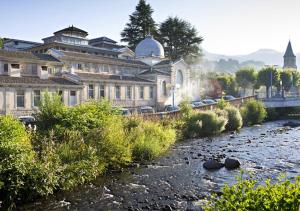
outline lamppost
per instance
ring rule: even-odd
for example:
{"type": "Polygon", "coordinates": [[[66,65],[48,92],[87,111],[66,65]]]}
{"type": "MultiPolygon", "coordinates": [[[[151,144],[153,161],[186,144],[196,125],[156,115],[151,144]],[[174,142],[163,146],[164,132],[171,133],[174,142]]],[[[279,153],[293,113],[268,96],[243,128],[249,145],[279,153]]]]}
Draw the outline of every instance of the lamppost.
{"type": "Polygon", "coordinates": [[[176,90],[180,88],[180,84],[175,84],[177,85],[172,85],[172,106],[175,107],[175,96],[176,90]]]}
{"type": "Polygon", "coordinates": [[[272,99],[272,71],[270,71],[270,93],[271,91],[270,96],[272,99]]]}

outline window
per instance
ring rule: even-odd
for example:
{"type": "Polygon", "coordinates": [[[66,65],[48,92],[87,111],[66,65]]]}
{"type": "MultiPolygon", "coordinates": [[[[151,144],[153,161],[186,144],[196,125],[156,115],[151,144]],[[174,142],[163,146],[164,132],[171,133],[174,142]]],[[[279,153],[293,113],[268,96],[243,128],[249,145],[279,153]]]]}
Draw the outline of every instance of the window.
{"type": "Polygon", "coordinates": [[[69,105],[71,105],[72,106],[77,104],[77,100],[76,91],[70,91],[70,100],[69,105]]]}
{"type": "Polygon", "coordinates": [[[43,66],[41,67],[43,71],[47,71],[47,66],[43,66]]]}
{"type": "Polygon", "coordinates": [[[11,68],[16,69],[20,69],[20,64],[11,64],[11,68]]]}
{"type": "Polygon", "coordinates": [[[131,99],[132,96],[131,91],[131,86],[127,86],[126,89],[126,99],[131,99]]]}
{"type": "Polygon", "coordinates": [[[22,107],[22,108],[25,107],[25,95],[24,90],[18,90],[16,95],[18,96],[16,96],[17,100],[17,108],[22,107]]]}
{"type": "Polygon", "coordinates": [[[34,90],[33,93],[33,106],[36,107],[40,105],[41,98],[41,94],[40,90],[34,90]]]}
{"type": "Polygon", "coordinates": [[[152,99],[153,99],[154,93],[154,87],[152,86],[150,86],[149,91],[149,98],[152,99]]]}
{"type": "Polygon", "coordinates": [[[92,84],[91,83],[88,87],[88,98],[93,99],[94,97],[94,85],[92,84]]]}
{"type": "Polygon", "coordinates": [[[8,71],[8,64],[4,64],[4,73],[7,73],[8,71]]]}
{"type": "Polygon", "coordinates": [[[165,96],[167,96],[167,88],[166,83],[164,80],[162,83],[162,94],[165,96]]]}
{"type": "Polygon", "coordinates": [[[144,88],[145,87],[141,86],[140,87],[139,93],[140,99],[144,99],[144,88]]]}
{"type": "Polygon", "coordinates": [[[115,89],[115,97],[116,99],[120,99],[120,86],[116,86],[115,89]]]}
{"type": "Polygon", "coordinates": [[[99,89],[100,97],[103,98],[105,97],[105,86],[100,84],[99,89]]]}
{"type": "Polygon", "coordinates": [[[59,90],[58,95],[60,96],[61,100],[61,102],[64,102],[63,97],[63,91],[61,90],[59,90]]]}
{"type": "Polygon", "coordinates": [[[77,64],[77,69],[82,70],[82,64],[78,63],[80,64],[77,64]]]}

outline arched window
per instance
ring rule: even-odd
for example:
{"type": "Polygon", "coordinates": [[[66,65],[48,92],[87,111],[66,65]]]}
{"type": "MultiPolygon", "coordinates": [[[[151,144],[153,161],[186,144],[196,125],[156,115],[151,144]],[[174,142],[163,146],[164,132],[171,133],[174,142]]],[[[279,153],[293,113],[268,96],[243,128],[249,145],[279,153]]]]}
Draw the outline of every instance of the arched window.
{"type": "Polygon", "coordinates": [[[165,96],[167,96],[167,86],[166,81],[163,81],[162,84],[162,94],[165,96]]]}
{"type": "Polygon", "coordinates": [[[177,70],[176,73],[176,85],[180,87],[182,87],[183,83],[183,75],[181,70],[177,70]]]}

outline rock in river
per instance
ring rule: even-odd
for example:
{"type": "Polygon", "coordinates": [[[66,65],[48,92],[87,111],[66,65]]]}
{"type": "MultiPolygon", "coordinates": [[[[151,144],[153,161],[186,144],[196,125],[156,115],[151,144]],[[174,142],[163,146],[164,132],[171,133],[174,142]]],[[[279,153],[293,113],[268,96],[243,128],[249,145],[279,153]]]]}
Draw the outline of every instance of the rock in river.
{"type": "Polygon", "coordinates": [[[235,169],[240,167],[240,163],[239,160],[235,159],[227,158],[225,160],[225,168],[230,169],[235,169]]]}
{"type": "Polygon", "coordinates": [[[204,161],[203,167],[208,170],[212,170],[219,169],[225,166],[224,165],[224,164],[212,159],[209,160],[205,162],[204,161]]]}

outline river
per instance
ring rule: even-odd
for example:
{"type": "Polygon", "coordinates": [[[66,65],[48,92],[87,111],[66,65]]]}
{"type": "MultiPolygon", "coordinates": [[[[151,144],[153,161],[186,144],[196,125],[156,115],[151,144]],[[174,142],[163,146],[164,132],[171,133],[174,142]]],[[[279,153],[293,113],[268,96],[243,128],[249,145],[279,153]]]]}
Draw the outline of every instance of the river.
{"type": "Polygon", "coordinates": [[[281,173],[286,173],[288,179],[300,175],[300,127],[291,128],[282,126],[285,121],[275,121],[266,123],[260,126],[247,127],[243,128],[237,133],[225,133],[216,137],[192,140],[178,143],[165,155],[150,164],[138,166],[137,168],[129,168],[121,172],[115,173],[111,173],[99,178],[91,184],[81,186],[71,191],[58,193],[45,199],[40,199],[33,203],[24,205],[18,208],[24,210],[157,210],[162,209],[169,210],[173,209],[182,210],[200,210],[199,205],[199,201],[212,192],[219,192],[221,187],[226,183],[231,184],[235,183],[235,176],[240,174],[241,169],[252,172],[260,182],[270,177],[275,178],[281,173]],[[241,163],[241,168],[234,170],[227,170],[223,168],[219,170],[212,171],[208,171],[203,168],[203,162],[211,157],[220,158],[223,162],[225,158],[237,158],[241,163]]]}

